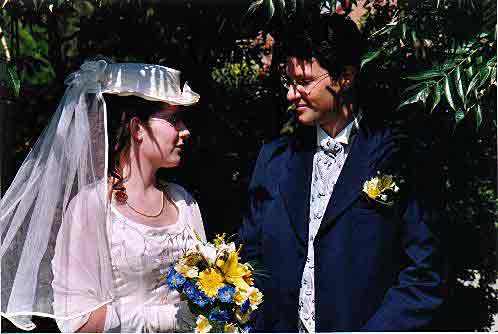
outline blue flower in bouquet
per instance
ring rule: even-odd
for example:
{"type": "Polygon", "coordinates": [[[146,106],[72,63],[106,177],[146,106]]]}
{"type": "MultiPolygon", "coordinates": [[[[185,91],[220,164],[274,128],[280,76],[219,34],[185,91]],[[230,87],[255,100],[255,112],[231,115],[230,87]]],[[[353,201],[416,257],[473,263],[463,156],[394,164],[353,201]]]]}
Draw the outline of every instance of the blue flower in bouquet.
{"type": "Polygon", "coordinates": [[[250,305],[250,301],[248,298],[241,306],[241,310],[243,314],[246,314],[249,309],[251,304],[250,305]]]}
{"type": "Polygon", "coordinates": [[[172,267],[168,272],[166,282],[167,280],[167,285],[172,289],[176,289],[181,287],[185,282],[186,281],[185,277],[180,274],[174,270],[172,267]]]}
{"type": "Polygon", "coordinates": [[[241,331],[242,329],[242,333],[249,333],[251,330],[251,326],[247,324],[243,326],[242,325],[241,331]]]}
{"type": "Polygon", "coordinates": [[[211,310],[209,314],[209,320],[212,321],[221,321],[226,322],[231,320],[232,316],[232,314],[227,310],[217,308],[212,310],[211,310]]]}
{"type": "Polygon", "coordinates": [[[191,300],[194,300],[199,291],[198,287],[193,283],[189,281],[186,281],[183,288],[183,291],[187,297],[188,298],[191,300]]]}
{"type": "Polygon", "coordinates": [[[225,285],[225,286],[219,289],[218,292],[218,299],[222,302],[226,303],[230,303],[234,301],[233,296],[235,292],[235,287],[231,285],[225,285]]]}
{"type": "Polygon", "coordinates": [[[206,296],[203,292],[198,289],[197,289],[192,299],[192,301],[196,304],[201,307],[203,307],[210,303],[212,303],[216,300],[214,298],[210,298],[206,296]]]}

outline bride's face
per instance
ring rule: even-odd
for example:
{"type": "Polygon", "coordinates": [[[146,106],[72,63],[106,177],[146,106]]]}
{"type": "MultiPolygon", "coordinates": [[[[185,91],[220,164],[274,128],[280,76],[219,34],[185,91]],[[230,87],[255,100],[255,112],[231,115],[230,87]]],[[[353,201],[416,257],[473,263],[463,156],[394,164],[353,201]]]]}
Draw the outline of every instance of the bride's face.
{"type": "Polygon", "coordinates": [[[186,140],[190,137],[190,133],[181,119],[182,107],[165,104],[164,108],[152,114],[145,126],[142,126],[141,137],[139,146],[140,154],[145,159],[150,162],[155,169],[163,167],[168,168],[178,166],[180,162],[184,144],[186,140]]]}

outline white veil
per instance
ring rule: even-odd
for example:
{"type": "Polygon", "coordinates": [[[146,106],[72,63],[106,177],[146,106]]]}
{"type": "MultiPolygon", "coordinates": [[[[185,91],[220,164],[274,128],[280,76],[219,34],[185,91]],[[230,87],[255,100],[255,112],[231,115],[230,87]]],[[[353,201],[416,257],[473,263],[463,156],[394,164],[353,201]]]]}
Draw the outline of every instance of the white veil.
{"type": "MultiPolygon", "coordinates": [[[[176,104],[189,105],[197,102],[200,96],[192,91],[186,84],[182,90],[180,86],[179,71],[156,65],[125,63],[109,64],[104,60],[85,62],[80,70],[70,75],[66,80],[67,89],[54,115],[23,163],[10,187],[0,200],[1,262],[1,314],[21,329],[30,330],[35,327],[31,319],[32,314],[64,320],[74,319],[112,301],[112,272],[107,235],[106,223],[109,212],[109,204],[107,188],[107,132],[106,107],[102,93],[137,95],[147,99],[176,104]],[[73,297],[78,303],[72,302],[73,297]]],[[[204,232],[202,226],[193,226],[196,230],[204,232]]]]}

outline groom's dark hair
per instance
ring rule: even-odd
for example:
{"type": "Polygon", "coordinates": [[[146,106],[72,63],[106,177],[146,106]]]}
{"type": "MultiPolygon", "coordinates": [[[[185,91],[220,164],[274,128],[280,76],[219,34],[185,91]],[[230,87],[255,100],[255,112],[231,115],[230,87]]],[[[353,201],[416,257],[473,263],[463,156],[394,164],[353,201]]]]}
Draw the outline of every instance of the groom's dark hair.
{"type": "Polygon", "coordinates": [[[344,69],[344,65],[351,65],[359,67],[365,48],[365,40],[354,22],[347,16],[336,14],[321,14],[306,19],[302,18],[298,21],[291,21],[283,37],[283,52],[286,57],[296,57],[302,60],[311,60],[313,57],[317,59],[321,66],[327,70],[333,77],[337,77],[344,69]]]}

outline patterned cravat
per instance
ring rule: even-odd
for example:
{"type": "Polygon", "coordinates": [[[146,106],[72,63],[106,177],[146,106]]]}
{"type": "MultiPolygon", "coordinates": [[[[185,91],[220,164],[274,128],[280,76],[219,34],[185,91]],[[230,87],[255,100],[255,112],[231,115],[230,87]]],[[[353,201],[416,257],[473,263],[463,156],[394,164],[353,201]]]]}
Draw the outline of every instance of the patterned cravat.
{"type": "Polygon", "coordinates": [[[299,297],[298,311],[299,315],[298,328],[298,332],[315,332],[315,294],[314,269],[314,241],[326,210],[330,198],[349,152],[351,145],[357,131],[357,127],[359,123],[359,119],[355,119],[351,124],[351,130],[346,141],[344,141],[344,137],[339,141],[327,136],[318,143],[319,148],[315,154],[313,161],[313,170],[310,199],[309,233],[308,238],[308,252],[301,282],[299,297]]]}
{"type": "Polygon", "coordinates": [[[334,159],[339,155],[337,154],[343,153],[344,149],[344,147],[342,143],[338,142],[332,138],[329,137],[321,141],[320,146],[321,149],[325,154],[334,159]]]}

